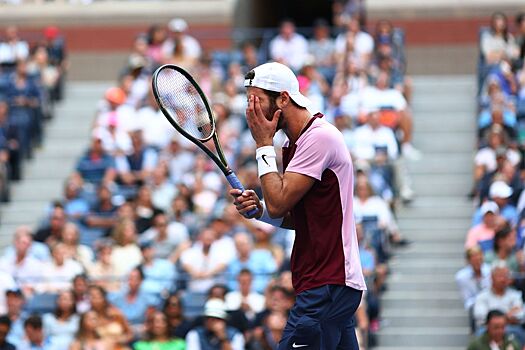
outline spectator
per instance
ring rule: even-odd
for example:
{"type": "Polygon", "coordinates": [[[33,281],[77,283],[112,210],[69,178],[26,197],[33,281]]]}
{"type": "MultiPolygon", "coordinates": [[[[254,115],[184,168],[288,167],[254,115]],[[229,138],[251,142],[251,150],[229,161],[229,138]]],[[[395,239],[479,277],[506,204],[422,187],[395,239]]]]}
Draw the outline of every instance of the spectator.
{"type": "Polygon", "coordinates": [[[273,312],[278,312],[283,313],[287,315],[292,307],[294,302],[294,297],[293,290],[289,290],[281,285],[277,284],[270,284],[267,289],[265,294],[266,298],[266,306],[264,310],[257,314],[255,321],[253,322],[253,326],[257,327],[262,326],[267,316],[273,312]]]}
{"type": "Polygon", "coordinates": [[[66,216],[71,220],[79,220],[83,219],[85,215],[89,214],[89,204],[86,199],[81,196],[82,189],[81,184],[77,182],[74,175],[70,179],[66,180],[64,187],[64,198],[62,199],[60,204],[63,206],[66,216]]]}
{"type": "Polygon", "coordinates": [[[471,341],[467,349],[468,350],[474,350],[493,349],[493,348],[509,350],[518,350],[520,347],[513,337],[505,333],[507,322],[506,314],[498,310],[492,310],[487,314],[486,321],[486,331],[479,337],[471,341]]]}
{"type": "Polygon", "coordinates": [[[20,144],[20,154],[26,158],[32,158],[32,142],[35,129],[39,124],[38,108],[40,108],[40,94],[37,86],[33,80],[27,75],[27,62],[24,60],[18,60],[16,63],[16,69],[9,77],[8,83],[5,92],[9,105],[9,121],[16,129],[18,133],[18,140],[20,144]]]}
{"type": "Polygon", "coordinates": [[[56,243],[51,249],[52,260],[42,267],[38,267],[40,271],[39,276],[42,276],[42,282],[38,285],[37,290],[40,292],[45,292],[54,293],[63,291],[72,288],[72,281],[75,276],[82,273],[83,269],[81,264],[69,258],[66,258],[66,249],[67,249],[63,243],[56,243]]]}
{"type": "Polygon", "coordinates": [[[157,155],[154,150],[146,147],[143,143],[142,130],[136,130],[131,133],[131,137],[133,149],[129,155],[121,155],[116,158],[116,167],[119,177],[123,184],[133,186],[141,185],[145,183],[150,176],[157,163],[157,155]]]}
{"type": "Polygon", "coordinates": [[[181,253],[191,245],[187,228],[179,222],[175,221],[169,222],[166,214],[162,212],[158,212],[153,219],[153,226],[143,233],[140,238],[140,242],[151,242],[155,251],[155,257],[158,258],[165,259],[170,258],[174,264],[177,262],[181,253]]]}
{"type": "Polygon", "coordinates": [[[159,164],[153,171],[152,176],[151,190],[152,192],[152,200],[153,206],[162,210],[165,212],[169,211],[172,202],[177,193],[177,189],[175,185],[171,182],[167,175],[167,170],[165,166],[159,164]]]}
{"type": "Polygon", "coordinates": [[[125,272],[119,270],[119,265],[116,264],[112,258],[113,245],[109,242],[100,242],[98,248],[98,258],[88,269],[88,274],[91,280],[97,285],[103,288],[107,291],[112,292],[118,291],[120,288],[120,280],[124,275],[125,272]]]}
{"type": "Polygon", "coordinates": [[[521,323],[523,320],[523,303],[521,293],[508,287],[509,283],[509,270],[504,262],[498,262],[491,268],[491,279],[492,277],[491,287],[484,290],[477,295],[474,305],[473,313],[477,328],[476,334],[481,334],[486,331],[485,322],[489,311],[496,309],[504,313],[507,317],[508,323],[506,331],[515,335],[519,340],[522,345],[523,343],[525,332],[521,327],[521,323]]]}
{"type": "Polygon", "coordinates": [[[227,269],[228,285],[231,290],[239,290],[238,281],[234,278],[239,275],[241,271],[245,269],[250,271],[254,274],[253,283],[253,288],[256,292],[261,293],[263,292],[271,278],[271,275],[276,272],[277,268],[275,260],[269,251],[261,249],[253,250],[253,239],[247,233],[241,232],[234,235],[235,246],[237,255],[235,259],[230,262],[227,269]]]}
{"type": "Polygon", "coordinates": [[[12,276],[8,273],[0,270],[0,315],[2,315],[6,314],[7,310],[6,299],[6,293],[8,290],[12,290],[16,288],[16,283],[12,276]]]}
{"type": "Polygon", "coordinates": [[[0,65],[5,69],[13,68],[18,60],[26,60],[29,56],[29,46],[27,42],[19,38],[18,33],[18,28],[15,26],[8,26],[5,31],[5,41],[0,43],[0,65]]]}
{"type": "Polygon", "coordinates": [[[108,230],[114,227],[117,223],[117,207],[114,202],[111,189],[108,185],[101,184],[97,189],[97,197],[95,203],[91,206],[90,211],[85,218],[85,222],[88,227],[104,230],[108,230]]]}
{"type": "Polygon", "coordinates": [[[199,241],[193,244],[191,248],[183,252],[181,256],[181,262],[183,270],[189,274],[190,279],[188,283],[188,290],[194,292],[199,292],[203,293],[209,290],[211,286],[217,282],[220,276],[227,266],[225,260],[222,255],[224,253],[215,246],[216,234],[211,228],[204,228],[199,235],[199,241]]]}
{"type": "Polygon", "coordinates": [[[265,299],[264,295],[258,293],[252,289],[253,273],[247,269],[242,269],[239,273],[237,277],[239,288],[227,293],[225,299],[227,310],[241,310],[248,321],[253,320],[256,314],[264,310],[265,304],[265,299]]]}
{"type": "Polygon", "coordinates": [[[182,350],[186,349],[184,340],[180,339],[172,339],[168,322],[166,315],[159,311],[155,311],[152,316],[152,320],[146,331],[146,335],[142,341],[139,341],[134,344],[133,349],[138,350],[182,350]]]}
{"type": "Polygon", "coordinates": [[[67,350],[69,345],[71,344],[79,328],[79,315],[77,314],[74,296],[71,291],[63,291],[58,296],[54,313],[48,313],[43,316],[43,321],[44,335],[49,339],[50,347],[59,350],[67,350]]]}
{"type": "Polygon", "coordinates": [[[62,240],[62,234],[64,227],[66,223],[66,214],[63,207],[60,205],[55,205],[52,210],[49,219],[49,223],[43,227],[37,230],[34,236],[34,241],[39,242],[46,243],[48,246],[54,243],[58,242],[62,240]]]}
{"type": "Polygon", "coordinates": [[[42,106],[42,111],[44,119],[51,119],[53,115],[53,101],[52,94],[56,89],[56,85],[58,84],[59,72],[57,68],[49,63],[47,48],[41,44],[32,49],[32,54],[31,59],[28,64],[28,74],[38,82],[38,86],[41,94],[42,106]]]}
{"type": "MultiPolygon", "coordinates": [[[[91,303],[92,309],[94,311],[97,320],[94,325],[95,332],[102,340],[112,344],[112,350],[122,350],[127,348],[127,344],[133,339],[133,333],[125,317],[120,310],[108,302],[104,289],[98,286],[91,286],[88,291],[91,303]]],[[[79,333],[86,326],[83,322],[81,317],[79,333]]]]}
{"type": "Polygon", "coordinates": [[[50,339],[46,337],[43,331],[43,326],[42,319],[39,315],[35,314],[28,317],[24,322],[25,339],[16,347],[19,350],[48,349],[51,345],[50,339]]]}
{"type": "Polygon", "coordinates": [[[465,243],[465,248],[468,249],[474,247],[475,245],[480,244],[483,251],[485,251],[492,248],[493,244],[493,239],[495,234],[496,224],[497,224],[496,217],[499,213],[499,208],[495,202],[490,202],[490,201],[483,204],[480,209],[481,214],[483,219],[481,223],[473,227],[468,231],[465,243]]]}
{"type": "Polygon", "coordinates": [[[330,36],[330,28],[325,19],[319,19],[314,22],[314,27],[313,38],[308,41],[308,49],[309,53],[313,58],[313,64],[328,82],[332,81],[335,75],[335,48],[334,41],[330,36]]]}
{"type": "Polygon", "coordinates": [[[154,66],[158,66],[163,63],[164,59],[163,48],[167,38],[167,32],[166,28],[162,25],[152,25],[148,30],[147,38],[148,42],[147,57],[153,62],[154,66]]]}
{"type": "Polygon", "coordinates": [[[12,344],[16,347],[20,344],[24,336],[24,322],[28,315],[24,312],[25,299],[21,290],[16,288],[5,291],[5,295],[6,297],[7,315],[11,322],[10,330],[7,336],[7,341],[12,344]]]}
{"type": "Polygon", "coordinates": [[[169,326],[170,332],[171,337],[176,338],[180,338],[185,339],[187,334],[192,327],[192,322],[185,317],[183,310],[183,306],[180,298],[175,294],[171,294],[165,301],[163,308],[163,311],[166,315],[169,326]]]}
{"type": "Polygon", "coordinates": [[[286,324],[287,316],[280,312],[272,312],[265,318],[263,326],[255,329],[248,345],[255,349],[262,349],[277,350],[279,342],[282,337],[284,328],[286,324]]]}
{"type": "Polygon", "coordinates": [[[20,143],[18,129],[19,128],[9,120],[9,106],[7,100],[2,99],[0,102],[0,136],[3,140],[2,155],[3,159],[2,162],[8,161],[9,169],[9,180],[17,181],[22,179],[22,156],[20,152],[20,143]],[[7,152],[7,155],[4,153],[7,152]]]}
{"type": "Polygon", "coordinates": [[[263,254],[269,252],[272,256],[278,269],[283,266],[285,257],[283,248],[278,245],[273,243],[271,239],[273,234],[275,233],[275,227],[266,223],[259,221],[251,221],[246,224],[247,229],[253,234],[254,240],[253,253],[258,254],[263,254]]]}
{"type": "Polygon", "coordinates": [[[112,303],[123,312],[124,315],[127,320],[135,330],[135,334],[142,334],[143,330],[142,324],[144,323],[146,312],[149,306],[156,306],[157,302],[155,297],[144,290],[143,283],[145,276],[141,267],[136,267],[129,273],[127,286],[125,287],[119,292],[112,294],[111,299],[112,303]]]}
{"type": "Polygon", "coordinates": [[[184,56],[190,58],[188,59],[196,60],[200,57],[202,52],[201,47],[198,41],[193,37],[187,34],[188,28],[188,24],[184,19],[180,18],[174,18],[169,22],[168,27],[171,33],[172,38],[170,38],[165,42],[163,46],[163,50],[165,57],[171,57],[171,54],[177,49],[176,44],[178,43],[182,48],[184,56]]]}
{"type": "Polygon", "coordinates": [[[154,218],[156,214],[161,212],[162,210],[154,206],[152,199],[152,193],[150,187],[144,185],[139,188],[135,201],[135,219],[137,231],[142,234],[146,230],[152,227],[154,218]]]}
{"type": "Polygon", "coordinates": [[[360,126],[354,130],[353,135],[354,139],[353,144],[354,146],[351,151],[355,161],[361,160],[372,161],[376,154],[376,149],[379,147],[387,147],[388,159],[392,161],[396,160],[398,156],[398,144],[394,133],[391,129],[380,124],[380,112],[377,110],[370,110],[367,115],[367,120],[365,125],[360,126]]]}
{"type": "Polygon", "coordinates": [[[97,313],[94,311],[88,311],[80,316],[80,324],[78,332],[74,340],[68,350],[82,350],[86,349],[109,350],[117,349],[112,342],[103,339],[97,330],[99,327],[99,319],[97,313]]]}
{"type": "Polygon", "coordinates": [[[71,259],[81,264],[83,269],[87,269],[93,262],[94,256],[93,252],[89,246],[83,245],[79,243],[79,230],[77,225],[73,223],[67,223],[64,227],[62,234],[62,242],[65,249],[65,259],[71,259]]]}
{"type": "Polygon", "coordinates": [[[155,258],[155,247],[152,242],[146,241],[140,245],[142,253],[142,262],[141,267],[145,278],[142,284],[142,289],[145,293],[157,296],[166,295],[170,293],[175,283],[176,277],[176,269],[174,264],[166,258],[155,258]]]}
{"type": "Polygon", "coordinates": [[[113,231],[112,236],[116,244],[112,250],[111,257],[112,265],[115,266],[118,273],[127,273],[142,262],[142,255],[139,247],[137,243],[137,235],[135,223],[128,219],[124,219],[117,225],[113,231]]]}
{"type": "Polygon", "coordinates": [[[516,44],[518,45],[520,53],[519,54],[520,63],[525,63],[524,58],[525,60],[525,13],[523,12],[516,16],[516,23],[518,31],[516,37],[516,44]]]}
{"type": "Polygon", "coordinates": [[[159,151],[167,147],[176,131],[171,126],[162,113],[151,89],[150,89],[146,96],[144,105],[137,111],[137,115],[143,135],[143,141],[146,146],[159,151]]]}
{"type": "Polygon", "coordinates": [[[218,350],[228,348],[234,350],[244,350],[244,337],[236,329],[227,326],[226,320],[227,318],[226,307],[223,301],[219,299],[210,299],[205,303],[204,318],[204,326],[200,326],[192,330],[187,334],[186,341],[187,348],[193,350],[216,349],[218,350]]]}
{"type": "Polygon", "coordinates": [[[52,66],[56,67],[58,72],[58,79],[53,90],[51,93],[51,99],[54,101],[60,101],[63,97],[63,91],[65,83],[65,78],[68,67],[67,56],[64,38],[61,36],[58,27],[50,26],[44,29],[44,39],[43,44],[47,50],[49,62],[52,66]]]}
{"type": "Polygon", "coordinates": [[[116,178],[114,158],[105,152],[102,146],[102,139],[100,133],[94,132],[91,139],[91,145],[85,154],[85,155],[80,158],[76,166],[76,170],[83,180],[89,183],[92,183],[96,185],[103,183],[110,183],[116,178]]]}
{"type": "Polygon", "coordinates": [[[41,274],[41,261],[38,260],[30,255],[30,250],[32,243],[30,228],[26,226],[21,226],[16,229],[14,237],[14,254],[10,254],[7,252],[0,260],[0,269],[10,274],[24,291],[28,295],[32,293],[35,283],[39,281],[41,274]]]}
{"type": "Polygon", "coordinates": [[[88,280],[86,274],[81,274],[74,277],[73,282],[73,286],[72,291],[74,298],[75,305],[77,313],[83,313],[90,309],[91,307],[89,300],[88,293],[88,280]]]}
{"type": "Polygon", "coordinates": [[[521,271],[525,266],[525,258],[522,250],[516,251],[516,231],[508,224],[495,233],[494,242],[494,249],[489,251],[485,254],[484,261],[488,264],[492,264],[498,261],[504,261],[507,265],[511,273],[515,274],[521,271]]]}
{"type": "Polygon", "coordinates": [[[484,33],[481,38],[481,50],[488,65],[498,64],[502,59],[515,59],[519,54],[513,35],[509,33],[508,27],[507,18],[502,12],[497,12],[492,15],[491,19],[490,30],[484,33]]]}
{"type": "Polygon", "coordinates": [[[160,162],[167,167],[170,179],[173,184],[180,183],[183,177],[183,175],[192,169],[195,161],[193,153],[186,149],[183,141],[180,136],[173,136],[169,145],[161,151],[160,158],[160,162]]]}
{"type": "MultiPolygon", "coordinates": [[[[509,201],[513,193],[513,189],[503,181],[495,181],[490,185],[489,194],[492,201],[498,205],[499,213],[505,220],[513,225],[517,223],[518,218],[518,214],[517,210],[515,206],[509,203],[509,201]]],[[[479,225],[483,220],[481,209],[482,208],[478,208],[474,215],[472,222],[472,226],[479,225]]]]}
{"type": "Polygon", "coordinates": [[[469,264],[456,273],[455,278],[457,284],[463,299],[464,309],[469,311],[469,317],[471,321],[471,328],[473,332],[475,329],[473,314],[473,307],[477,296],[481,291],[490,287],[490,266],[483,261],[483,251],[477,246],[475,246],[466,250],[466,259],[469,264]]]}
{"type": "Polygon", "coordinates": [[[374,48],[374,41],[371,35],[361,30],[359,20],[355,15],[346,21],[346,32],[340,34],[336,37],[335,44],[335,49],[337,60],[340,65],[347,61],[345,60],[351,56],[356,60],[359,66],[366,67],[370,61],[374,48]]]}
{"type": "MultiPolygon", "coordinates": [[[[19,226],[15,231],[15,240],[17,239],[17,235],[26,236],[24,235],[29,234],[31,242],[29,250],[28,255],[38,260],[43,261],[48,261],[50,258],[50,254],[49,247],[42,243],[33,241],[32,238],[31,229],[27,226],[19,226]]],[[[10,258],[16,256],[16,245],[14,244],[7,247],[4,252],[3,258],[10,258]]]]}
{"type": "Polygon", "coordinates": [[[300,34],[296,33],[295,23],[290,19],[286,19],[281,22],[278,35],[270,41],[269,48],[269,55],[272,60],[285,64],[295,71],[299,71],[304,64],[308,53],[308,43],[304,37],[300,34]]]}
{"type": "Polygon", "coordinates": [[[16,350],[15,346],[7,341],[7,334],[9,333],[11,325],[11,321],[7,315],[2,314],[1,316],[0,314],[0,349],[3,350],[16,350]]]}

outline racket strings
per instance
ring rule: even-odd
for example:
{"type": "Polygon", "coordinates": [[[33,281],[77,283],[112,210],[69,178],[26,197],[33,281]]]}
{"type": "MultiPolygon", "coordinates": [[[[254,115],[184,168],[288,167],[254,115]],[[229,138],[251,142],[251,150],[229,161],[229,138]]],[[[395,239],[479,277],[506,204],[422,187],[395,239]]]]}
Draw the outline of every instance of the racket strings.
{"type": "Polygon", "coordinates": [[[166,68],[160,71],[157,77],[157,91],[162,105],[168,113],[170,118],[190,135],[202,141],[207,140],[211,137],[214,132],[214,124],[207,110],[206,105],[198,91],[192,83],[181,73],[174,69],[166,68]]]}

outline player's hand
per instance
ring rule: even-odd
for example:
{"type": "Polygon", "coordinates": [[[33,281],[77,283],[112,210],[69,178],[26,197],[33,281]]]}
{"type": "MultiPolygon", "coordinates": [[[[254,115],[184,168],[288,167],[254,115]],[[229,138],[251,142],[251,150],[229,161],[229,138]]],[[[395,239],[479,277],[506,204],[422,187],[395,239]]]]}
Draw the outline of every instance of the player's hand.
{"type": "Polygon", "coordinates": [[[280,109],[274,112],[273,116],[265,116],[260,104],[258,96],[250,95],[247,110],[246,108],[247,122],[253,138],[255,140],[257,147],[267,146],[273,144],[273,138],[277,129],[277,125],[282,112],[280,109]],[[267,118],[271,117],[271,119],[267,118]]]}
{"type": "Polygon", "coordinates": [[[263,213],[263,208],[261,202],[256,193],[252,190],[246,190],[243,192],[238,189],[233,189],[229,191],[229,192],[232,197],[234,197],[234,204],[238,212],[242,215],[247,218],[260,218],[263,213]],[[257,209],[256,213],[249,216],[245,215],[253,209],[257,209]]]}

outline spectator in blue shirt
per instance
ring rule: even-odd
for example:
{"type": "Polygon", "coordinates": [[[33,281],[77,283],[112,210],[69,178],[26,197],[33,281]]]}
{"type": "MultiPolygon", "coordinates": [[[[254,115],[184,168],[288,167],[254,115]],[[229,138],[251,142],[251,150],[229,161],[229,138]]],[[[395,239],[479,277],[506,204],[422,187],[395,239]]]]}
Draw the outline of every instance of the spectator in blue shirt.
{"type": "Polygon", "coordinates": [[[247,269],[251,271],[254,277],[253,282],[253,289],[259,293],[263,293],[271,278],[273,273],[275,273],[277,269],[276,261],[270,251],[262,249],[253,250],[253,239],[246,233],[236,233],[234,238],[237,255],[230,263],[227,268],[227,276],[228,286],[230,290],[238,290],[238,282],[236,277],[242,269],[247,269]]]}
{"type": "Polygon", "coordinates": [[[76,170],[80,175],[84,181],[98,185],[103,182],[110,182],[114,180],[115,176],[115,166],[113,157],[105,152],[102,146],[102,140],[99,134],[95,132],[92,136],[91,145],[87,152],[79,160],[76,167],[76,170]]]}
{"type": "Polygon", "coordinates": [[[128,280],[128,284],[122,291],[110,295],[110,299],[111,303],[121,310],[128,321],[133,327],[136,334],[140,332],[145,320],[147,310],[149,306],[156,306],[156,302],[155,297],[146,293],[142,288],[142,286],[145,276],[142,268],[136,267],[129,273],[128,280]]]}
{"type": "Polygon", "coordinates": [[[24,324],[24,329],[26,337],[17,347],[18,350],[47,350],[51,349],[51,344],[48,338],[45,337],[43,329],[43,324],[41,316],[34,314],[27,318],[24,324]]]}
{"type": "Polygon", "coordinates": [[[152,241],[147,241],[140,244],[143,260],[143,261],[141,266],[145,276],[141,289],[146,293],[159,296],[164,292],[170,292],[175,283],[176,271],[174,264],[167,259],[155,258],[155,247],[152,241]]]}
{"type": "Polygon", "coordinates": [[[116,159],[116,166],[120,180],[126,185],[137,186],[143,185],[151,175],[157,164],[158,158],[158,154],[154,149],[146,147],[143,142],[142,130],[132,131],[131,135],[133,150],[131,154],[118,156],[116,159]]]}
{"type": "MultiPolygon", "coordinates": [[[[509,203],[509,200],[513,193],[513,189],[503,181],[496,181],[491,184],[489,191],[489,195],[492,200],[498,205],[500,215],[507,221],[513,225],[517,224],[518,218],[518,212],[515,206],[509,203]]],[[[481,208],[478,208],[475,213],[472,222],[472,226],[479,225],[482,221],[482,217],[481,208]]]]}

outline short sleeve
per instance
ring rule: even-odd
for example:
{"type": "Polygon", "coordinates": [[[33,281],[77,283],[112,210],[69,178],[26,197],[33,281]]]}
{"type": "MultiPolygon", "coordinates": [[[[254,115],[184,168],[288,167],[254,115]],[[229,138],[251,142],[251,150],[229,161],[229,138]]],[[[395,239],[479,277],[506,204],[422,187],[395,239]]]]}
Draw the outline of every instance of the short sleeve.
{"type": "Polygon", "coordinates": [[[297,148],[294,155],[286,169],[286,172],[293,172],[302,174],[316,179],[320,181],[324,170],[329,167],[332,159],[338,146],[333,134],[321,127],[318,127],[303,135],[303,139],[297,143],[297,148]]]}

